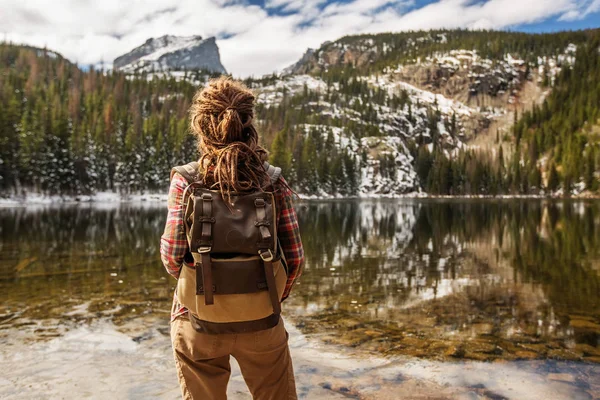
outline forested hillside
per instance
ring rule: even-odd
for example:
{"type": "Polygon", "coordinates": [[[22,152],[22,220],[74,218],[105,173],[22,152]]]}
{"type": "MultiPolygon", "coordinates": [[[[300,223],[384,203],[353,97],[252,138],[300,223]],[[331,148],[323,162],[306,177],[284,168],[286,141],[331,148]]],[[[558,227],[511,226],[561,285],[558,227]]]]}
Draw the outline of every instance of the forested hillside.
{"type": "Polygon", "coordinates": [[[195,157],[195,145],[192,137],[187,134],[187,111],[195,89],[189,82],[178,82],[174,79],[155,79],[151,81],[141,78],[129,79],[125,74],[91,70],[85,72],[57,54],[46,50],[3,44],[0,48],[0,187],[4,193],[28,191],[33,190],[47,193],[82,194],[108,190],[132,191],[165,189],[169,168],[175,164],[195,157]]]}
{"type": "Polygon", "coordinates": [[[448,195],[481,194],[568,194],[597,189],[598,173],[598,112],[599,30],[536,35],[504,32],[472,32],[459,30],[354,36],[327,43],[317,50],[309,50],[301,60],[287,70],[290,76],[249,82],[268,95],[264,100],[268,107],[267,120],[286,126],[275,150],[284,159],[300,160],[307,154],[302,149],[305,141],[318,143],[312,174],[325,179],[323,185],[329,194],[333,190],[326,177],[339,177],[338,172],[327,172],[333,160],[329,149],[318,144],[333,133],[341,148],[361,156],[359,193],[378,193],[420,191],[448,195]],[[292,82],[304,78],[305,84],[302,90],[294,89],[292,82]],[[381,182],[387,178],[397,179],[399,173],[403,176],[398,185],[381,182]],[[276,87],[279,98],[272,95],[276,87]]]}
{"type": "MultiPolygon", "coordinates": [[[[245,80],[258,93],[257,121],[273,163],[282,166],[287,179],[304,195],[390,195],[423,192],[434,194],[567,194],[598,189],[599,148],[600,30],[537,35],[502,32],[436,31],[346,37],[309,52],[285,74],[245,80]]],[[[204,71],[133,75],[112,71],[84,70],[49,50],[0,43],[0,192],[5,196],[23,195],[32,191],[48,194],[91,194],[101,191],[131,192],[166,191],[170,167],[196,158],[196,146],[187,129],[187,111],[194,92],[211,75],[204,71]]]]}
{"type": "Polygon", "coordinates": [[[551,190],[561,189],[568,194],[576,184],[582,186],[589,190],[597,191],[600,160],[600,39],[597,35],[578,51],[573,68],[563,69],[557,78],[550,96],[542,104],[525,113],[514,127],[514,139],[522,162],[515,165],[515,174],[523,176],[523,182],[516,184],[515,190],[522,191],[527,190],[527,185],[540,186],[539,176],[527,177],[533,173],[533,165],[540,165],[546,173],[545,185],[551,190]]]}
{"type": "Polygon", "coordinates": [[[479,53],[481,57],[493,60],[502,60],[506,54],[517,55],[526,62],[537,65],[540,58],[551,58],[559,56],[569,44],[585,43],[598,33],[594,30],[580,31],[568,31],[549,34],[533,34],[517,32],[457,30],[433,30],[429,31],[418,31],[347,36],[333,42],[326,42],[318,50],[309,49],[305,55],[299,62],[287,70],[293,73],[313,73],[342,68],[347,65],[354,67],[362,75],[378,72],[390,67],[409,64],[436,54],[445,53],[459,49],[465,49],[479,53]]]}

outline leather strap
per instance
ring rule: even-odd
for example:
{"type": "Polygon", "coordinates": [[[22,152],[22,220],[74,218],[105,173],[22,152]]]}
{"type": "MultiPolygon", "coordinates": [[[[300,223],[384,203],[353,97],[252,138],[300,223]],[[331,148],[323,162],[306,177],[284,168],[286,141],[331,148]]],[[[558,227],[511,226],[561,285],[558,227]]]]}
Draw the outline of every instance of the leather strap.
{"type": "Polygon", "coordinates": [[[200,246],[198,250],[201,256],[201,268],[196,268],[196,295],[204,293],[205,301],[205,305],[210,305],[214,304],[214,288],[212,274],[212,266],[210,254],[212,243],[212,225],[214,222],[214,218],[212,218],[212,195],[208,193],[204,193],[201,197],[201,213],[198,220],[201,224],[200,246]],[[204,288],[209,289],[204,291],[204,288]]]}
{"type": "MultiPolygon", "coordinates": [[[[204,290],[205,305],[210,305],[214,304],[214,292],[215,288],[213,284],[212,273],[212,266],[210,257],[210,253],[201,253],[201,267],[202,281],[208,290],[204,290]]],[[[197,286],[196,294],[200,294],[198,290],[203,288],[197,286]]],[[[198,275],[198,270],[196,271],[197,275],[198,275]]]]}
{"type": "MultiPolygon", "coordinates": [[[[215,295],[240,294],[254,293],[268,290],[268,285],[262,260],[258,257],[250,259],[238,260],[211,258],[213,285],[213,291],[215,295]]],[[[201,282],[196,286],[202,295],[208,288],[201,282]]],[[[186,265],[183,268],[195,268],[194,266],[186,265]]],[[[278,258],[272,262],[280,261],[278,258]]]]}
{"type": "Polygon", "coordinates": [[[281,312],[281,307],[277,290],[274,273],[272,261],[264,260],[263,258],[263,263],[265,272],[265,276],[267,281],[268,290],[273,309],[274,315],[279,315],[281,312]]]}
{"type": "Polygon", "coordinates": [[[267,226],[269,226],[269,221],[267,221],[266,209],[265,208],[266,204],[265,200],[261,198],[257,198],[254,203],[256,208],[257,220],[255,224],[259,229],[261,237],[261,242],[263,242],[259,244],[259,249],[266,248],[271,248],[269,241],[273,238],[267,226]]]}
{"type": "Polygon", "coordinates": [[[206,321],[200,319],[189,311],[188,313],[188,317],[193,328],[200,333],[215,334],[244,333],[260,331],[275,327],[279,323],[280,315],[276,314],[272,314],[262,319],[239,322],[232,322],[222,323],[206,321]]]}
{"type": "Polygon", "coordinates": [[[200,215],[197,221],[201,223],[200,247],[212,247],[212,224],[216,221],[212,216],[212,194],[208,193],[203,193],[201,197],[201,203],[202,207],[200,215]]]}
{"type": "Polygon", "coordinates": [[[274,272],[272,264],[274,256],[271,247],[272,235],[267,227],[269,223],[267,220],[265,205],[267,204],[263,198],[257,198],[254,203],[256,208],[257,220],[255,224],[259,229],[261,240],[258,244],[259,248],[258,252],[263,262],[264,269],[270,298],[274,312],[274,314],[280,314],[281,310],[275,279],[274,272]]]}

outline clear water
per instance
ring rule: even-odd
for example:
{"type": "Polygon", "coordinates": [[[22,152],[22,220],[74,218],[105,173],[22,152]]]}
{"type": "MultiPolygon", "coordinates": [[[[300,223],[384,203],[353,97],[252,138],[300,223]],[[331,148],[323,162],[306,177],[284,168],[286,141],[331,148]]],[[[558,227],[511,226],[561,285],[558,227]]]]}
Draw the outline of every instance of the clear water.
{"type": "MultiPolygon", "coordinates": [[[[461,385],[480,398],[513,398],[488,388],[499,381],[492,372],[510,368],[544,377],[539,387],[566,394],[564,398],[597,398],[600,394],[600,202],[515,200],[388,200],[384,201],[350,201],[300,202],[297,207],[307,257],[304,274],[283,308],[296,339],[298,359],[318,345],[338,355],[350,355],[358,360],[415,360],[409,373],[406,362],[393,361],[395,374],[409,374],[416,379],[433,379],[438,386],[461,385]],[[473,364],[493,377],[483,383],[474,378],[448,382],[451,371],[473,364]]],[[[161,350],[168,342],[168,316],[175,281],[163,270],[157,249],[166,216],[164,205],[28,207],[0,209],[0,341],[5,349],[0,360],[17,362],[11,349],[30,343],[51,343],[100,324],[100,335],[109,325],[136,343],[158,341],[161,350]]],[[[318,370],[305,372],[305,398],[317,398],[312,387],[349,396],[355,391],[365,398],[364,389],[376,398],[385,398],[382,392],[411,380],[370,376],[363,389],[347,385],[314,381],[318,370]],[[387,382],[373,391],[374,380],[387,382]]]]}

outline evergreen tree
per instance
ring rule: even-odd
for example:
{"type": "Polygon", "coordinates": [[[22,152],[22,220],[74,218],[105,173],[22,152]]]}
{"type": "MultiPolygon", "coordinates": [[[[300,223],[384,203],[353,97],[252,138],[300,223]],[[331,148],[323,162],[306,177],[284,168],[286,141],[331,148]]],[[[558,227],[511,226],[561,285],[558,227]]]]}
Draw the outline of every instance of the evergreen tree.
{"type": "Polygon", "coordinates": [[[287,133],[286,128],[282,130],[278,131],[273,142],[271,146],[271,151],[269,159],[272,164],[279,167],[284,171],[289,171],[291,165],[292,155],[290,151],[287,146],[287,133]]]}
{"type": "Polygon", "coordinates": [[[587,151],[586,156],[585,170],[584,177],[584,181],[586,189],[592,191],[597,189],[597,181],[595,176],[596,166],[596,160],[594,156],[594,152],[591,148],[587,151]]]}
{"type": "Polygon", "coordinates": [[[559,177],[554,163],[551,163],[548,170],[548,180],[547,187],[549,191],[553,192],[557,190],[559,186],[559,177]]]}

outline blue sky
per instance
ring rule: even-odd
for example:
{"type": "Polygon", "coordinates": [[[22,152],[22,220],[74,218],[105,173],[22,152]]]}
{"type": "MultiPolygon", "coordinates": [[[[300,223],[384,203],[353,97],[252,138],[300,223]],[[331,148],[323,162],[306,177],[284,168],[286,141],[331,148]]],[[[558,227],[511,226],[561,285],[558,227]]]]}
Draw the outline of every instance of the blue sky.
{"type": "MultiPolygon", "coordinates": [[[[533,23],[517,24],[506,29],[518,31],[531,32],[552,32],[564,30],[572,30],[594,28],[600,27],[600,11],[596,5],[596,11],[590,13],[586,16],[580,19],[566,20],[560,20],[560,15],[544,19],[538,22],[533,23]]],[[[247,4],[255,5],[265,9],[269,15],[290,15],[296,11],[287,11],[282,6],[270,8],[268,6],[269,1],[261,0],[248,0],[247,4]]],[[[417,9],[429,4],[439,2],[439,0],[415,0],[412,5],[406,8],[407,12],[417,9]]],[[[318,9],[323,10],[329,5],[335,3],[351,3],[351,0],[343,0],[339,1],[333,0],[327,0],[318,5],[318,9]]],[[[474,0],[470,3],[485,3],[487,0],[474,0]]],[[[591,5],[592,1],[586,2],[591,5]]],[[[584,0],[581,4],[586,4],[584,0]]]]}
{"type": "Polygon", "coordinates": [[[0,0],[0,37],[15,42],[48,47],[83,65],[103,63],[110,66],[114,58],[138,46],[151,37],[158,37],[166,34],[186,36],[193,35],[216,36],[223,64],[228,71],[239,77],[263,75],[279,70],[297,61],[309,47],[315,48],[325,41],[334,40],[344,35],[439,28],[499,29],[532,32],[550,32],[559,30],[593,28],[600,27],[600,0],[129,0],[84,1],[80,0],[54,0],[49,8],[47,0],[0,0]]]}
{"type": "Polygon", "coordinates": [[[566,21],[564,20],[560,20],[556,17],[545,20],[537,23],[518,25],[511,29],[526,32],[552,32],[564,30],[574,30],[594,28],[600,27],[600,13],[596,12],[580,19],[566,21]]]}

